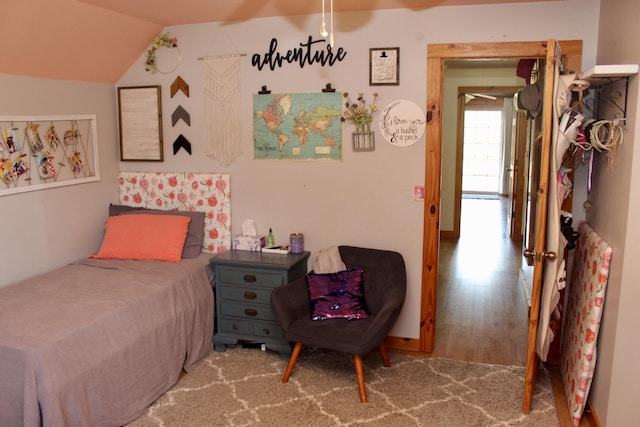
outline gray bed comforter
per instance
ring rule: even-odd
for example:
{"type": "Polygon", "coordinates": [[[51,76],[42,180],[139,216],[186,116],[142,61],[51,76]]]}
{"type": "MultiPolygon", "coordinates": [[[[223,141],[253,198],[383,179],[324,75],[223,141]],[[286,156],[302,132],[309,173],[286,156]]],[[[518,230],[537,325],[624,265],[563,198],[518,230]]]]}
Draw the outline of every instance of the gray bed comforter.
{"type": "Polygon", "coordinates": [[[183,259],[180,263],[86,259],[45,274],[0,289],[0,426],[121,426],[140,416],[151,403],[177,382],[182,369],[188,370],[211,350],[214,316],[213,294],[208,261],[210,254],[202,254],[198,259],[183,259]]]}

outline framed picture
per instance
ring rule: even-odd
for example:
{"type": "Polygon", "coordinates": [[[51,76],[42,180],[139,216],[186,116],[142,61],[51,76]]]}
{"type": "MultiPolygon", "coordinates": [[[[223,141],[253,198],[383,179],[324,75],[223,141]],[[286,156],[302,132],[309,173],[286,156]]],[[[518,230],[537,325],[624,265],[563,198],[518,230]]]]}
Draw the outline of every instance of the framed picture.
{"type": "Polygon", "coordinates": [[[163,142],[161,96],[161,86],[140,86],[136,87],[118,87],[118,100],[120,143],[120,161],[163,161],[163,142]]]}
{"type": "Polygon", "coordinates": [[[369,67],[370,86],[385,85],[399,85],[400,66],[399,57],[399,50],[398,46],[393,48],[370,48],[369,67]]]}
{"type": "Polygon", "coordinates": [[[48,116],[0,116],[0,196],[92,182],[100,180],[96,115],[50,115],[48,116]],[[60,136],[64,134],[67,145],[62,144],[60,136]],[[66,136],[73,134],[72,143],[66,136]]]}

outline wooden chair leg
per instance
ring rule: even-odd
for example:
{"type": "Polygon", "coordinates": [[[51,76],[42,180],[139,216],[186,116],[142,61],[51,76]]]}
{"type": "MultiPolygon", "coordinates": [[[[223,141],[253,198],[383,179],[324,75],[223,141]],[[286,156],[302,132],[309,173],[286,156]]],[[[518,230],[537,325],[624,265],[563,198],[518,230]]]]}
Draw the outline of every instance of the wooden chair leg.
{"type": "Polygon", "coordinates": [[[366,403],[367,401],[365,384],[362,357],[359,355],[354,354],[353,357],[355,368],[358,386],[359,389],[360,399],[362,403],[366,403]]]}
{"type": "Polygon", "coordinates": [[[385,367],[389,367],[391,366],[390,361],[386,347],[384,343],[385,342],[381,342],[378,347],[385,367]]]}
{"type": "Polygon", "coordinates": [[[303,343],[297,342],[294,347],[291,354],[289,361],[282,379],[282,383],[287,383],[292,372],[298,357],[303,347],[303,343]]]}

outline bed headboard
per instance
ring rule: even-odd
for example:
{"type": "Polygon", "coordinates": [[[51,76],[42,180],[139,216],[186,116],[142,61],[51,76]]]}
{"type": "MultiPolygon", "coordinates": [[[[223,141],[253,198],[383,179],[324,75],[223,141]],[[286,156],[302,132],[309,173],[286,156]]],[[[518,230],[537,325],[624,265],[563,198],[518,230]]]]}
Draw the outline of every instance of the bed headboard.
{"type": "Polygon", "coordinates": [[[132,172],[119,172],[119,202],[124,205],[157,209],[194,211],[205,212],[204,239],[203,250],[214,253],[224,252],[231,248],[232,231],[231,226],[230,176],[226,174],[204,173],[132,172]]]}

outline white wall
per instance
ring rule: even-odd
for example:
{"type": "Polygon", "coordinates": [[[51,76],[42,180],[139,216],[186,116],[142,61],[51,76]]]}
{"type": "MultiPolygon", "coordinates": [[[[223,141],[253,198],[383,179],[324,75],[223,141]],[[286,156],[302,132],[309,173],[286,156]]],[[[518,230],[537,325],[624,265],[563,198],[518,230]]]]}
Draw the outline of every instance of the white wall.
{"type": "Polygon", "coordinates": [[[253,218],[263,233],[272,227],[278,241],[283,241],[290,232],[304,232],[306,249],[313,251],[335,244],[351,244],[396,250],[403,254],[408,268],[409,289],[405,308],[392,334],[412,338],[418,338],[422,255],[423,204],[413,201],[413,185],[424,183],[425,137],[409,148],[391,147],[377,131],[375,152],[352,152],[349,143],[353,126],[345,124],[343,130],[344,149],[342,162],[253,161],[252,134],[252,97],[264,84],[274,92],[317,92],[329,82],[340,91],[379,93],[381,106],[398,99],[408,99],[424,107],[426,103],[426,50],[429,43],[540,40],[553,39],[584,39],[584,57],[587,64],[594,63],[595,39],[593,28],[597,23],[598,0],[569,0],[565,1],[468,7],[435,7],[418,11],[395,10],[372,13],[345,13],[334,16],[336,47],[347,50],[346,60],[332,67],[287,65],[274,71],[251,67],[251,54],[266,52],[271,38],[277,38],[280,51],[295,48],[310,35],[318,39],[320,15],[285,18],[268,18],[223,25],[213,23],[168,27],[170,34],[178,38],[182,61],[175,73],[152,75],[144,71],[144,53],[119,82],[119,86],[162,85],[166,160],[162,163],[121,163],[122,170],[205,171],[227,172],[231,174],[232,200],[232,222],[237,233],[244,218],[253,218]],[[247,52],[241,65],[242,116],[246,124],[241,139],[244,154],[227,168],[205,156],[205,142],[202,69],[197,57],[247,52]],[[368,55],[370,47],[400,47],[400,86],[368,86],[368,55]],[[170,114],[180,104],[191,113],[191,128],[171,128],[170,114]],[[194,144],[192,157],[181,151],[174,158],[170,144],[182,133],[194,144]],[[190,86],[190,97],[170,97],[169,86],[179,74],[190,86]]]}
{"type": "Polygon", "coordinates": [[[64,81],[12,76],[0,74],[0,85],[2,92],[0,99],[0,115],[38,116],[96,114],[100,161],[101,181],[1,196],[0,201],[0,233],[2,244],[0,251],[0,286],[5,286],[21,279],[59,267],[97,250],[100,240],[109,202],[117,200],[117,123],[113,85],[64,81]]]}
{"type": "MultiPolygon", "coordinates": [[[[614,247],[598,346],[598,358],[590,398],[603,426],[630,425],[637,416],[637,398],[640,394],[640,367],[637,362],[637,357],[640,352],[640,342],[637,337],[638,314],[640,265],[637,260],[640,252],[640,168],[640,151],[634,146],[640,139],[640,129],[638,122],[640,115],[639,79],[637,75],[630,78],[628,92],[627,109],[628,125],[624,135],[624,143],[617,148],[615,168],[608,172],[606,156],[598,156],[592,191],[589,198],[593,206],[586,214],[586,220],[614,247]]],[[[640,3],[634,0],[602,0],[600,15],[600,26],[598,44],[597,64],[640,64],[640,48],[637,43],[637,18],[640,14],[640,3]]]]}
{"type": "MultiPolygon", "coordinates": [[[[242,52],[249,54],[242,62],[242,116],[251,124],[251,96],[264,84],[274,91],[318,91],[329,82],[340,91],[379,93],[381,106],[396,99],[408,99],[424,106],[426,97],[426,48],[431,43],[565,39],[584,39],[584,64],[594,64],[597,0],[573,0],[565,1],[468,7],[437,7],[419,11],[397,10],[369,13],[348,13],[335,15],[336,45],[348,51],[347,60],[332,67],[290,65],[274,71],[251,68],[249,55],[266,52],[270,38],[277,37],[281,49],[291,49],[319,31],[319,15],[260,19],[225,25],[215,23],[170,27],[169,32],[178,38],[183,62],[173,75],[151,74],[144,71],[144,53],[119,82],[120,86],[161,84],[163,93],[166,162],[160,163],[118,163],[115,91],[112,86],[0,75],[3,92],[0,102],[1,115],[97,114],[101,182],[0,197],[3,220],[0,230],[5,242],[21,242],[15,247],[3,244],[1,285],[56,267],[93,252],[99,245],[107,204],[117,198],[116,174],[118,170],[176,170],[230,172],[233,195],[232,220],[237,229],[243,219],[254,218],[263,233],[271,226],[281,241],[293,230],[305,233],[306,248],[312,251],[334,244],[345,243],[392,249],[401,252],[407,261],[409,288],[406,307],[393,333],[398,336],[418,337],[422,244],[422,204],[412,201],[412,187],[424,181],[424,138],[410,148],[393,148],[376,133],[376,152],[353,153],[346,143],[342,162],[286,162],[253,160],[251,125],[244,127],[242,138],[244,154],[228,168],[204,156],[204,118],[201,64],[195,59],[199,56],[242,52]],[[368,87],[368,48],[400,46],[400,86],[368,87]],[[179,103],[191,113],[191,128],[172,129],[169,115],[179,103]],[[174,158],[170,143],[182,132],[195,145],[192,157],[181,151],[174,158]],[[190,98],[170,97],[169,86],[178,74],[191,85],[190,98]]],[[[353,128],[345,123],[343,136],[348,142],[353,128]]]]}

